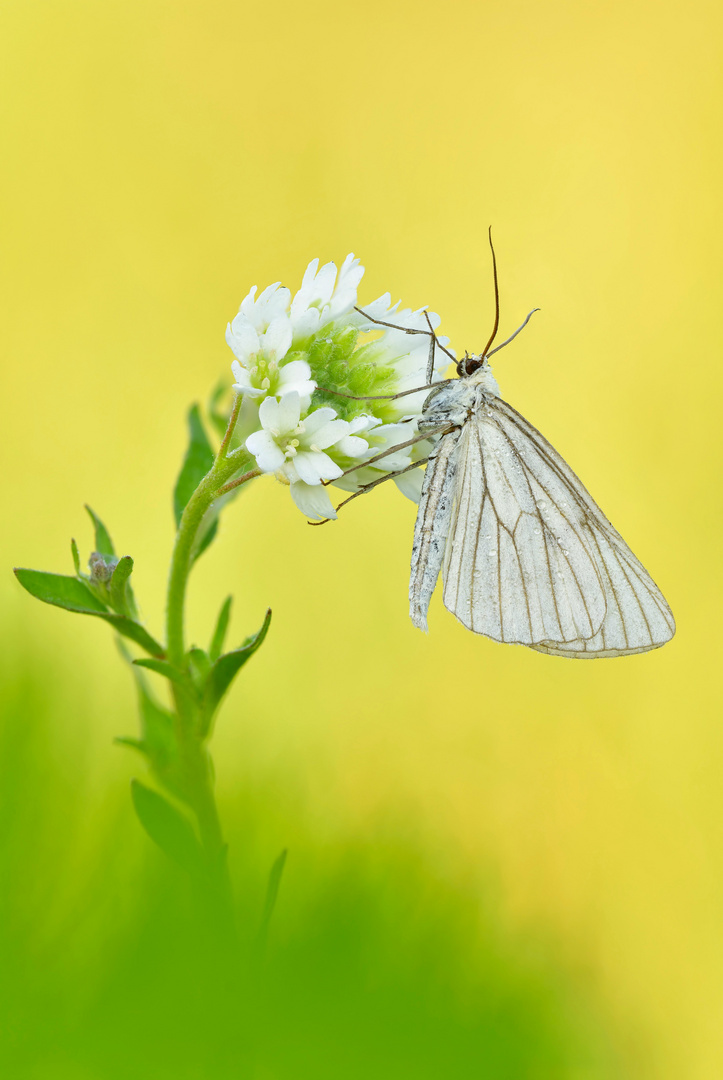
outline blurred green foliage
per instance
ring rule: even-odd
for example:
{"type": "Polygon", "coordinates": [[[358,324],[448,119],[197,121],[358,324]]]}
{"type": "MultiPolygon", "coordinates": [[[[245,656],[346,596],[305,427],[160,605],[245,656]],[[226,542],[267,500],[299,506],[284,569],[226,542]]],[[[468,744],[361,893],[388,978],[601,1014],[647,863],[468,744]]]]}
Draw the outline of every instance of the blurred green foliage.
{"type": "Polygon", "coordinates": [[[471,890],[443,878],[421,849],[387,827],[376,837],[331,844],[317,840],[301,816],[289,823],[291,848],[262,968],[256,950],[265,882],[272,862],[257,841],[266,819],[279,823],[281,778],[256,787],[223,811],[231,817],[231,866],[237,889],[241,944],[236,954],[215,941],[213,927],[201,927],[184,874],[152,846],[133,819],[123,787],[89,799],[91,761],[68,742],[63,717],[79,703],[64,696],[53,702],[46,673],[29,661],[3,673],[0,748],[0,952],[1,1066],[11,1080],[171,1080],[218,1080],[252,1076],[262,1080],[318,1080],[524,1078],[621,1077],[621,1067],[591,1003],[561,967],[548,941],[503,933],[492,902],[482,908],[471,890]]]}

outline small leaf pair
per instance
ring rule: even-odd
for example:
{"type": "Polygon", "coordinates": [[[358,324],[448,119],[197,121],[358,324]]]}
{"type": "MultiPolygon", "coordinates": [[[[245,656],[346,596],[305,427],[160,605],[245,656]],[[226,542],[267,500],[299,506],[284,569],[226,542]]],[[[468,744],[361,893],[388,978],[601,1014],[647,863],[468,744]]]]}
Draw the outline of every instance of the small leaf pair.
{"type": "Polygon", "coordinates": [[[95,547],[93,565],[97,571],[89,576],[81,573],[78,549],[75,539],[70,543],[76,577],[17,567],[15,573],[20,584],[32,595],[43,602],[74,612],[99,617],[112,625],[116,632],[133,641],[154,657],[163,657],[164,649],[138,621],[137,610],[130,582],[134,563],[130,555],[117,559],[108,530],[90,507],[86,507],[94,525],[95,533],[95,547]]]}
{"type": "Polygon", "coordinates": [[[99,600],[85,583],[74,577],[16,567],[15,573],[20,584],[32,595],[43,602],[75,612],[98,617],[109,623],[120,634],[132,640],[142,648],[153,656],[161,658],[164,654],[163,647],[148,633],[142,625],[130,617],[111,611],[99,600]]]}
{"type": "Polygon", "coordinates": [[[225,694],[234,678],[263,642],[270,624],[272,610],[268,609],[260,631],[245,640],[240,647],[219,656],[229,619],[231,597],[223,605],[213,638],[209,655],[200,649],[191,649],[188,655],[188,671],[181,671],[165,660],[142,658],[134,662],[136,666],[152,670],[180,686],[194,697],[199,708],[198,734],[203,740],[209,735],[214,716],[225,694]]]}

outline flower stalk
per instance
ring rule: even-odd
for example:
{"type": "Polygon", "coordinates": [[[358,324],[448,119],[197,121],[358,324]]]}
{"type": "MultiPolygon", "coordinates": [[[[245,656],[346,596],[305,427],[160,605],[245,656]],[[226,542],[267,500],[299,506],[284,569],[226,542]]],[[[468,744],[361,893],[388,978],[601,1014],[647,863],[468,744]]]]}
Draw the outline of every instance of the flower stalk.
{"type": "MultiPolygon", "coordinates": [[[[239,414],[241,397],[237,395],[227,429],[211,469],[203,478],[190,498],[183,512],[178,528],[171,562],[167,599],[167,661],[176,670],[190,676],[188,660],[186,655],[184,621],[187,586],[194,559],[194,549],[202,521],[217,498],[260,474],[260,470],[250,470],[234,481],[228,481],[239,468],[239,452],[228,452],[239,414]]],[[[225,856],[226,848],[213,789],[212,774],[198,700],[190,690],[190,678],[188,686],[178,681],[171,684],[176,711],[174,723],[184,793],[197,818],[200,839],[211,881],[219,886],[227,918],[231,917],[231,892],[225,856]]]]}

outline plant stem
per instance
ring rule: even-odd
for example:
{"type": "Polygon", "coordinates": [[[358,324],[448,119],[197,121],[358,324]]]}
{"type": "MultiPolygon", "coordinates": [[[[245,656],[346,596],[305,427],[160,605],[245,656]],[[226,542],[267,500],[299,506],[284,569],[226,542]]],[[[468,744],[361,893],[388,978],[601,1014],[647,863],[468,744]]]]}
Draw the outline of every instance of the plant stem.
{"type": "MultiPolygon", "coordinates": [[[[196,815],[201,843],[206,856],[213,889],[221,904],[223,922],[231,927],[231,893],[225,858],[225,845],[214,794],[210,761],[199,727],[198,705],[191,693],[182,686],[173,683],[173,693],[176,707],[175,732],[188,802],[196,815]]],[[[188,581],[193,562],[194,546],[203,519],[215,500],[225,491],[224,487],[239,467],[238,455],[227,455],[227,449],[239,414],[240,396],[235,402],[226,434],[212,468],[201,481],[186,505],[178,527],[170,568],[167,601],[167,659],[179,671],[187,668],[184,628],[185,599],[188,581]]],[[[233,488],[259,474],[259,470],[251,470],[232,484],[233,488]]]]}
{"type": "Polygon", "coordinates": [[[184,622],[185,597],[194,543],[201,521],[217,496],[217,490],[230,473],[234,472],[232,464],[220,469],[218,458],[212,468],[200,483],[189,500],[183,512],[176,536],[170,571],[167,604],[167,653],[169,662],[179,668],[183,668],[185,660],[184,622]]]}

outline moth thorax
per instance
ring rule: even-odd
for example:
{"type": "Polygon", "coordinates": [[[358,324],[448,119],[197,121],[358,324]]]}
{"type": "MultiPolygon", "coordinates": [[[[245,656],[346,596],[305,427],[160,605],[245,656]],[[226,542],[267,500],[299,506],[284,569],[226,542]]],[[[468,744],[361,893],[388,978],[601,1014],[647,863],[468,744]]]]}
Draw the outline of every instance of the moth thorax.
{"type": "Polygon", "coordinates": [[[499,387],[495,378],[488,360],[484,358],[479,367],[468,376],[468,381],[467,385],[477,387],[486,394],[499,397],[500,393],[499,387]]]}

